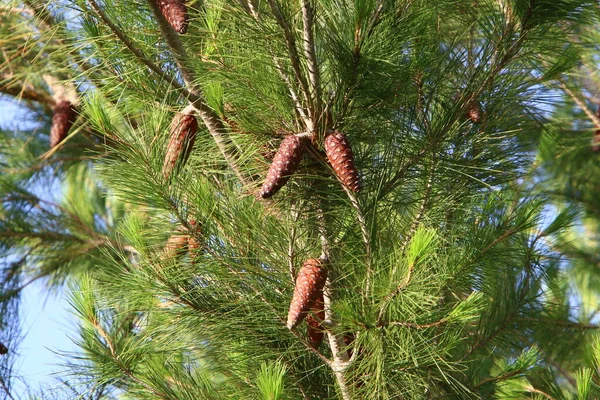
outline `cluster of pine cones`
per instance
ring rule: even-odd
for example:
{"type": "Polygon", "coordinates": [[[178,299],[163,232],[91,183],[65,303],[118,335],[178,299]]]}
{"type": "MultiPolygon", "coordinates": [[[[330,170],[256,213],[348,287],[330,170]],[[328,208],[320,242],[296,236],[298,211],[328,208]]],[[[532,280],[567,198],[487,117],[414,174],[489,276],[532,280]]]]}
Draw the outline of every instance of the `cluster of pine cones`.
{"type": "MultiPolygon", "coordinates": [[[[290,135],[283,139],[277,152],[274,157],[266,178],[260,190],[259,195],[262,198],[268,198],[272,196],[283,187],[302,160],[306,146],[308,142],[308,137],[301,135],[290,135]]],[[[353,192],[359,192],[361,188],[360,180],[358,172],[354,162],[354,156],[349,142],[345,134],[335,131],[327,135],[324,141],[324,147],[327,158],[336,175],[340,182],[353,192]]]]}

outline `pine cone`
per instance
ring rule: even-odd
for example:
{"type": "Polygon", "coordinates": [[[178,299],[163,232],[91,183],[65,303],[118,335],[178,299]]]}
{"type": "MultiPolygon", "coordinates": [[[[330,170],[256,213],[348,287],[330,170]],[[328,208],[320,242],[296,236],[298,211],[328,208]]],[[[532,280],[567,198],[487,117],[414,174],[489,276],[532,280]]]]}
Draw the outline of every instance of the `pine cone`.
{"type": "Polygon", "coordinates": [[[327,272],[323,260],[312,258],[305,261],[298,274],[293,295],[288,314],[287,327],[291,329],[298,325],[305,317],[307,312],[311,309],[317,300],[322,294],[323,288],[326,282],[327,272]]]}
{"type": "Polygon", "coordinates": [[[258,195],[263,198],[268,198],[272,196],[286,183],[301,161],[304,152],[303,145],[307,138],[299,137],[291,134],[283,139],[270,167],[265,180],[258,195]]]}
{"type": "Polygon", "coordinates": [[[324,335],[323,329],[321,323],[325,318],[324,303],[323,294],[321,293],[319,297],[316,301],[310,313],[306,316],[306,321],[308,325],[307,334],[310,344],[312,348],[317,349],[321,343],[323,339],[324,335]]]}
{"type": "Polygon", "coordinates": [[[600,152],[600,129],[598,130],[596,130],[593,136],[592,141],[592,151],[596,153],[600,152]]]}
{"type": "Polygon", "coordinates": [[[176,167],[179,159],[181,168],[187,161],[193,148],[198,128],[198,122],[194,115],[178,113],[173,119],[170,128],[170,137],[162,170],[163,176],[167,179],[176,167]]]}
{"type": "Polygon", "coordinates": [[[50,147],[53,148],[66,138],[76,118],[77,114],[75,106],[69,101],[65,100],[59,102],[54,106],[50,137],[50,147]]]}
{"type": "Polygon", "coordinates": [[[180,34],[185,34],[189,24],[189,19],[186,5],[184,0],[154,0],[156,4],[165,18],[174,29],[180,34]]]}
{"type": "Polygon", "coordinates": [[[479,123],[481,120],[481,116],[482,112],[480,103],[478,101],[474,100],[469,104],[467,111],[466,116],[471,122],[475,123],[479,123]]]}
{"type": "Polygon", "coordinates": [[[0,343],[0,355],[3,355],[8,353],[8,348],[2,343],[0,343]]]}
{"type": "Polygon", "coordinates": [[[325,139],[324,144],[326,155],[338,178],[344,185],[354,192],[359,192],[361,189],[360,179],[354,162],[354,158],[350,144],[345,135],[345,134],[336,131],[328,135],[325,139]]]}
{"type": "Polygon", "coordinates": [[[189,235],[185,234],[183,231],[179,230],[179,231],[171,235],[168,239],[164,249],[164,255],[162,258],[178,257],[182,257],[187,252],[188,246],[188,241],[189,235]]]}

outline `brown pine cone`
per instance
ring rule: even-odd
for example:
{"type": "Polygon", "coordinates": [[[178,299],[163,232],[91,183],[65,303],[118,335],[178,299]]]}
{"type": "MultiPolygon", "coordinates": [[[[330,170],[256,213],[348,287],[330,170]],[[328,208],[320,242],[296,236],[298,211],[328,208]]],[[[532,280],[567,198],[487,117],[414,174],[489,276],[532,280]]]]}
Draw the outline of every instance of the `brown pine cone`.
{"type": "Polygon", "coordinates": [[[185,34],[189,24],[189,19],[186,5],[184,0],[154,0],[156,4],[165,18],[174,29],[180,34],[185,34]]]}
{"type": "Polygon", "coordinates": [[[53,115],[50,136],[50,147],[53,148],[66,138],[77,116],[77,112],[75,106],[70,101],[62,100],[55,105],[53,109],[53,115]]]}
{"type": "Polygon", "coordinates": [[[320,259],[312,258],[305,261],[298,274],[296,281],[294,292],[288,313],[287,324],[288,329],[291,329],[298,325],[305,317],[307,312],[311,309],[317,300],[321,295],[326,281],[327,273],[324,262],[320,259]]]}
{"type": "Polygon", "coordinates": [[[466,113],[466,117],[472,122],[474,123],[478,123],[481,121],[482,113],[481,106],[479,102],[475,100],[473,100],[469,105],[466,113]]]}
{"type": "Polygon", "coordinates": [[[8,353],[8,348],[2,343],[0,343],[0,355],[3,355],[8,353]]]}
{"type": "Polygon", "coordinates": [[[274,195],[288,180],[299,164],[302,159],[304,151],[303,146],[307,138],[291,135],[283,139],[270,167],[264,182],[259,193],[260,198],[268,198],[274,195]]]}
{"type": "Polygon", "coordinates": [[[593,136],[592,141],[592,151],[596,153],[599,152],[600,152],[600,129],[598,130],[596,130],[593,136]]]}
{"type": "Polygon", "coordinates": [[[173,119],[170,128],[170,136],[164,161],[162,171],[164,178],[167,179],[176,167],[179,160],[181,168],[187,161],[193,148],[198,128],[198,123],[196,117],[190,114],[186,114],[178,113],[173,119]]]}
{"type": "Polygon", "coordinates": [[[163,258],[178,257],[182,257],[187,252],[188,248],[188,241],[189,235],[185,234],[183,231],[179,230],[179,231],[171,235],[168,239],[164,249],[164,254],[163,258]]]}
{"type": "Polygon", "coordinates": [[[325,319],[324,303],[322,291],[320,295],[317,299],[310,312],[306,317],[306,321],[308,326],[307,333],[308,339],[310,344],[312,348],[317,349],[321,343],[323,339],[324,335],[324,331],[320,323],[325,319]]]}
{"type": "Polygon", "coordinates": [[[327,136],[324,142],[324,146],[327,157],[339,180],[353,192],[359,192],[361,189],[360,178],[354,162],[354,158],[350,144],[346,137],[343,133],[335,131],[327,136]]]}

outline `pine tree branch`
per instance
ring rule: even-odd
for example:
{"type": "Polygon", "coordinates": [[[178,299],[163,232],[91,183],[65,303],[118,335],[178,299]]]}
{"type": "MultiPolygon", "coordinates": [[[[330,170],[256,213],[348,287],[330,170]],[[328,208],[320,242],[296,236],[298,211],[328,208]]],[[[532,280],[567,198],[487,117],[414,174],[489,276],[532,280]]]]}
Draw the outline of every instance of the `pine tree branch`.
{"type": "MultiPolygon", "coordinates": [[[[343,336],[335,334],[332,329],[336,324],[332,309],[332,302],[333,296],[332,287],[331,270],[327,277],[325,286],[323,292],[325,319],[321,325],[325,328],[333,358],[330,362],[329,365],[335,377],[343,399],[346,400],[351,400],[350,390],[348,386],[345,372],[348,368],[350,363],[350,358],[346,350],[341,350],[345,345],[343,336]]],[[[330,247],[324,215],[322,208],[317,210],[318,229],[321,240],[322,250],[321,259],[329,263],[330,257],[330,247]]]]}
{"type": "Polygon", "coordinates": [[[101,325],[99,321],[94,316],[91,321],[90,321],[97,331],[100,336],[104,339],[106,345],[109,349],[111,356],[115,362],[121,372],[127,376],[128,378],[137,383],[156,396],[161,399],[166,400],[178,400],[170,396],[157,390],[136,376],[127,368],[123,365],[112,341],[110,337],[106,331],[101,325]]]}
{"type": "MultiPolygon", "coordinates": [[[[313,132],[314,128],[313,122],[307,114],[292,83],[290,78],[279,61],[274,53],[270,51],[275,68],[288,89],[298,115],[303,121],[308,132],[313,132]]],[[[242,6],[257,22],[261,22],[260,16],[254,7],[251,0],[248,0],[247,4],[242,1],[244,0],[238,0],[242,6]]]]}
{"type": "Polygon", "coordinates": [[[426,183],[425,192],[418,211],[400,247],[400,253],[403,254],[406,247],[413,236],[417,230],[425,213],[431,192],[436,161],[433,161],[431,170],[428,178],[426,183]]]}
{"type": "Polygon", "coordinates": [[[298,81],[306,103],[308,104],[309,117],[314,124],[311,130],[309,126],[305,127],[312,133],[314,126],[315,116],[307,83],[301,68],[300,60],[297,49],[294,35],[287,21],[286,21],[276,0],[268,0],[272,12],[283,32],[292,68],[298,81]]]}
{"type": "Polygon", "coordinates": [[[8,398],[11,400],[15,400],[4,380],[1,376],[0,379],[0,385],[8,398]]]}
{"type": "MultiPolygon", "coordinates": [[[[214,140],[225,159],[236,176],[245,187],[249,187],[250,183],[244,176],[239,169],[234,156],[232,155],[227,147],[227,141],[224,137],[225,128],[215,112],[205,104],[200,91],[197,91],[193,86],[191,91],[177,82],[175,78],[164,71],[150,60],[127,36],[116,24],[115,25],[95,0],[88,0],[94,10],[100,18],[132,53],[148,68],[162,79],[168,83],[176,90],[183,94],[196,108],[214,140]]],[[[181,53],[182,46],[180,42],[173,41],[173,36],[177,34],[169,26],[163,34],[169,45],[174,46],[173,50],[176,55],[185,55],[185,51],[181,53]]],[[[160,12],[157,18],[162,31],[164,24],[168,24],[160,12]]],[[[156,13],[156,6],[153,2],[149,1],[152,6],[152,10],[156,13]]],[[[191,78],[188,70],[185,74],[188,80],[191,78]]]]}
{"type": "Polygon", "coordinates": [[[314,38],[314,11],[310,0],[302,0],[303,37],[305,57],[307,62],[308,72],[314,107],[313,118],[320,114],[321,110],[321,97],[320,76],[319,67],[317,62],[314,38]]]}
{"type": "Polygon", "coordinates": [[[22,99],[36,102],[42,104],[47,111],[51,110],[55,104],[54,98],[48,94],[41,91],[37,90],[31,85],[25,83],[21,83],[11,79],[11,76],[4,74],[0,74],[0,92],[4,93],[13,97],[18,100],[22,99]]]}
{"type": "Polygon", "coordinates": [[[148,0],[148,3],[159,25],[162,35],[172,52],[185,83],[186,87],[195,97],[194,101],[191,101],[204,123],[227,162],[244,187],[250,188],[252,183],[247,179],[239,168],[238,162],[239,157],[232,149],[231,141],[220,117],[205,102],[202,88],[197,85],[198,79],[185,49],[177,33],[168,22],[158,7],[156,1],[148,0]]]}
{"type": "Polygon", "coordinates": [[[365,261],[367,269],[366,284],[365,293],[369,294],[371,285],[371,280],[373,276],[373,261],[371,240],[371,236],[368,230],[366,220],[361,206],[355,193],[350,190],[346,185],[342,184],[342,186],[348,197],[352,206],[356,212],[356,216],[361,233],[364,247],[365,249],[365,261]]]}

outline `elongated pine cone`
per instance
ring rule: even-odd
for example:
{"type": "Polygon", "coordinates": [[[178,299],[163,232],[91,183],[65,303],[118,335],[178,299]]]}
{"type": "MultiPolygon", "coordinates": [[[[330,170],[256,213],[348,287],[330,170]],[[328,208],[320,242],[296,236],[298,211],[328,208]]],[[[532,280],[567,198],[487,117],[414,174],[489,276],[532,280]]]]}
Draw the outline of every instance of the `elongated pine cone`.
{"type": "Polygon", "coordinates": [[[8,348],[2,343],[0,343],[0,355],[3,355],[8,353],[8,348]]]}
{"type": "Polygon", "coordinates": [[[319,297],[322,296],[324,286],[326,281],[327,273],[324,262],[320,259],[312,258],[305,261],[298,274],[293,295],[288,314],[287,323],[287,327],[291,329],[298,325],[306,316],[306,314],[313,306],[319,297]]]}
{"type": "Polygon", "coordinates": [[[154,0],[156,4],[165,18],[174,29],[180,34],[185,34],[189,24],[189,18],[186,5],[184,0],[154,0]]]}
{"type": "Polygon", "coordinates": [[[324,332],[321,323],[325,318],[324,301],[322,292],[317,299],[310,312],[306,318],[306,322],[308,326],[307,330],[307,334],[309,342],[312,348],[317,349],[321,343],[324,336],[324,332]]]}
{"type": "Polygon", "coordinates": [[[163,176],[167,179],[176,167],[179,161],[181,168],[187,161],[193,148],[198,128],[198,123],[196,117],[190,114],[178,113],[173,119],[170,128],[170,137],[162,170],[163,176]]]}
{"type": "Polygon", "coordinates": [[[50,146],[53,148],[65,139],[75,120],[77,115],[76,108],[70,101],[62,100],[55,105],[53,109],[53,115],[50,136],[50,146]]]}
{"type": "Polygon", "coordinates": [[[355,165],[353,153],[349,142],[347,139],[345,134],[335,131],[327,136],[324,142],[324,146],[327,157],[339,180],[353,192],[359,192],[361,189],[361,185],[359,175],[355,165]]]}
{"type": "Polygon", "coordinates": [[[258,195],[262,198],[268,198],[274,195],[277,191],[283,187],[297,167],[302,159],[304,151],[303,145],[306,140],[306,137],[299,137],[291,134],[283,139],[270,167],[265,180],[258,195]]]}

